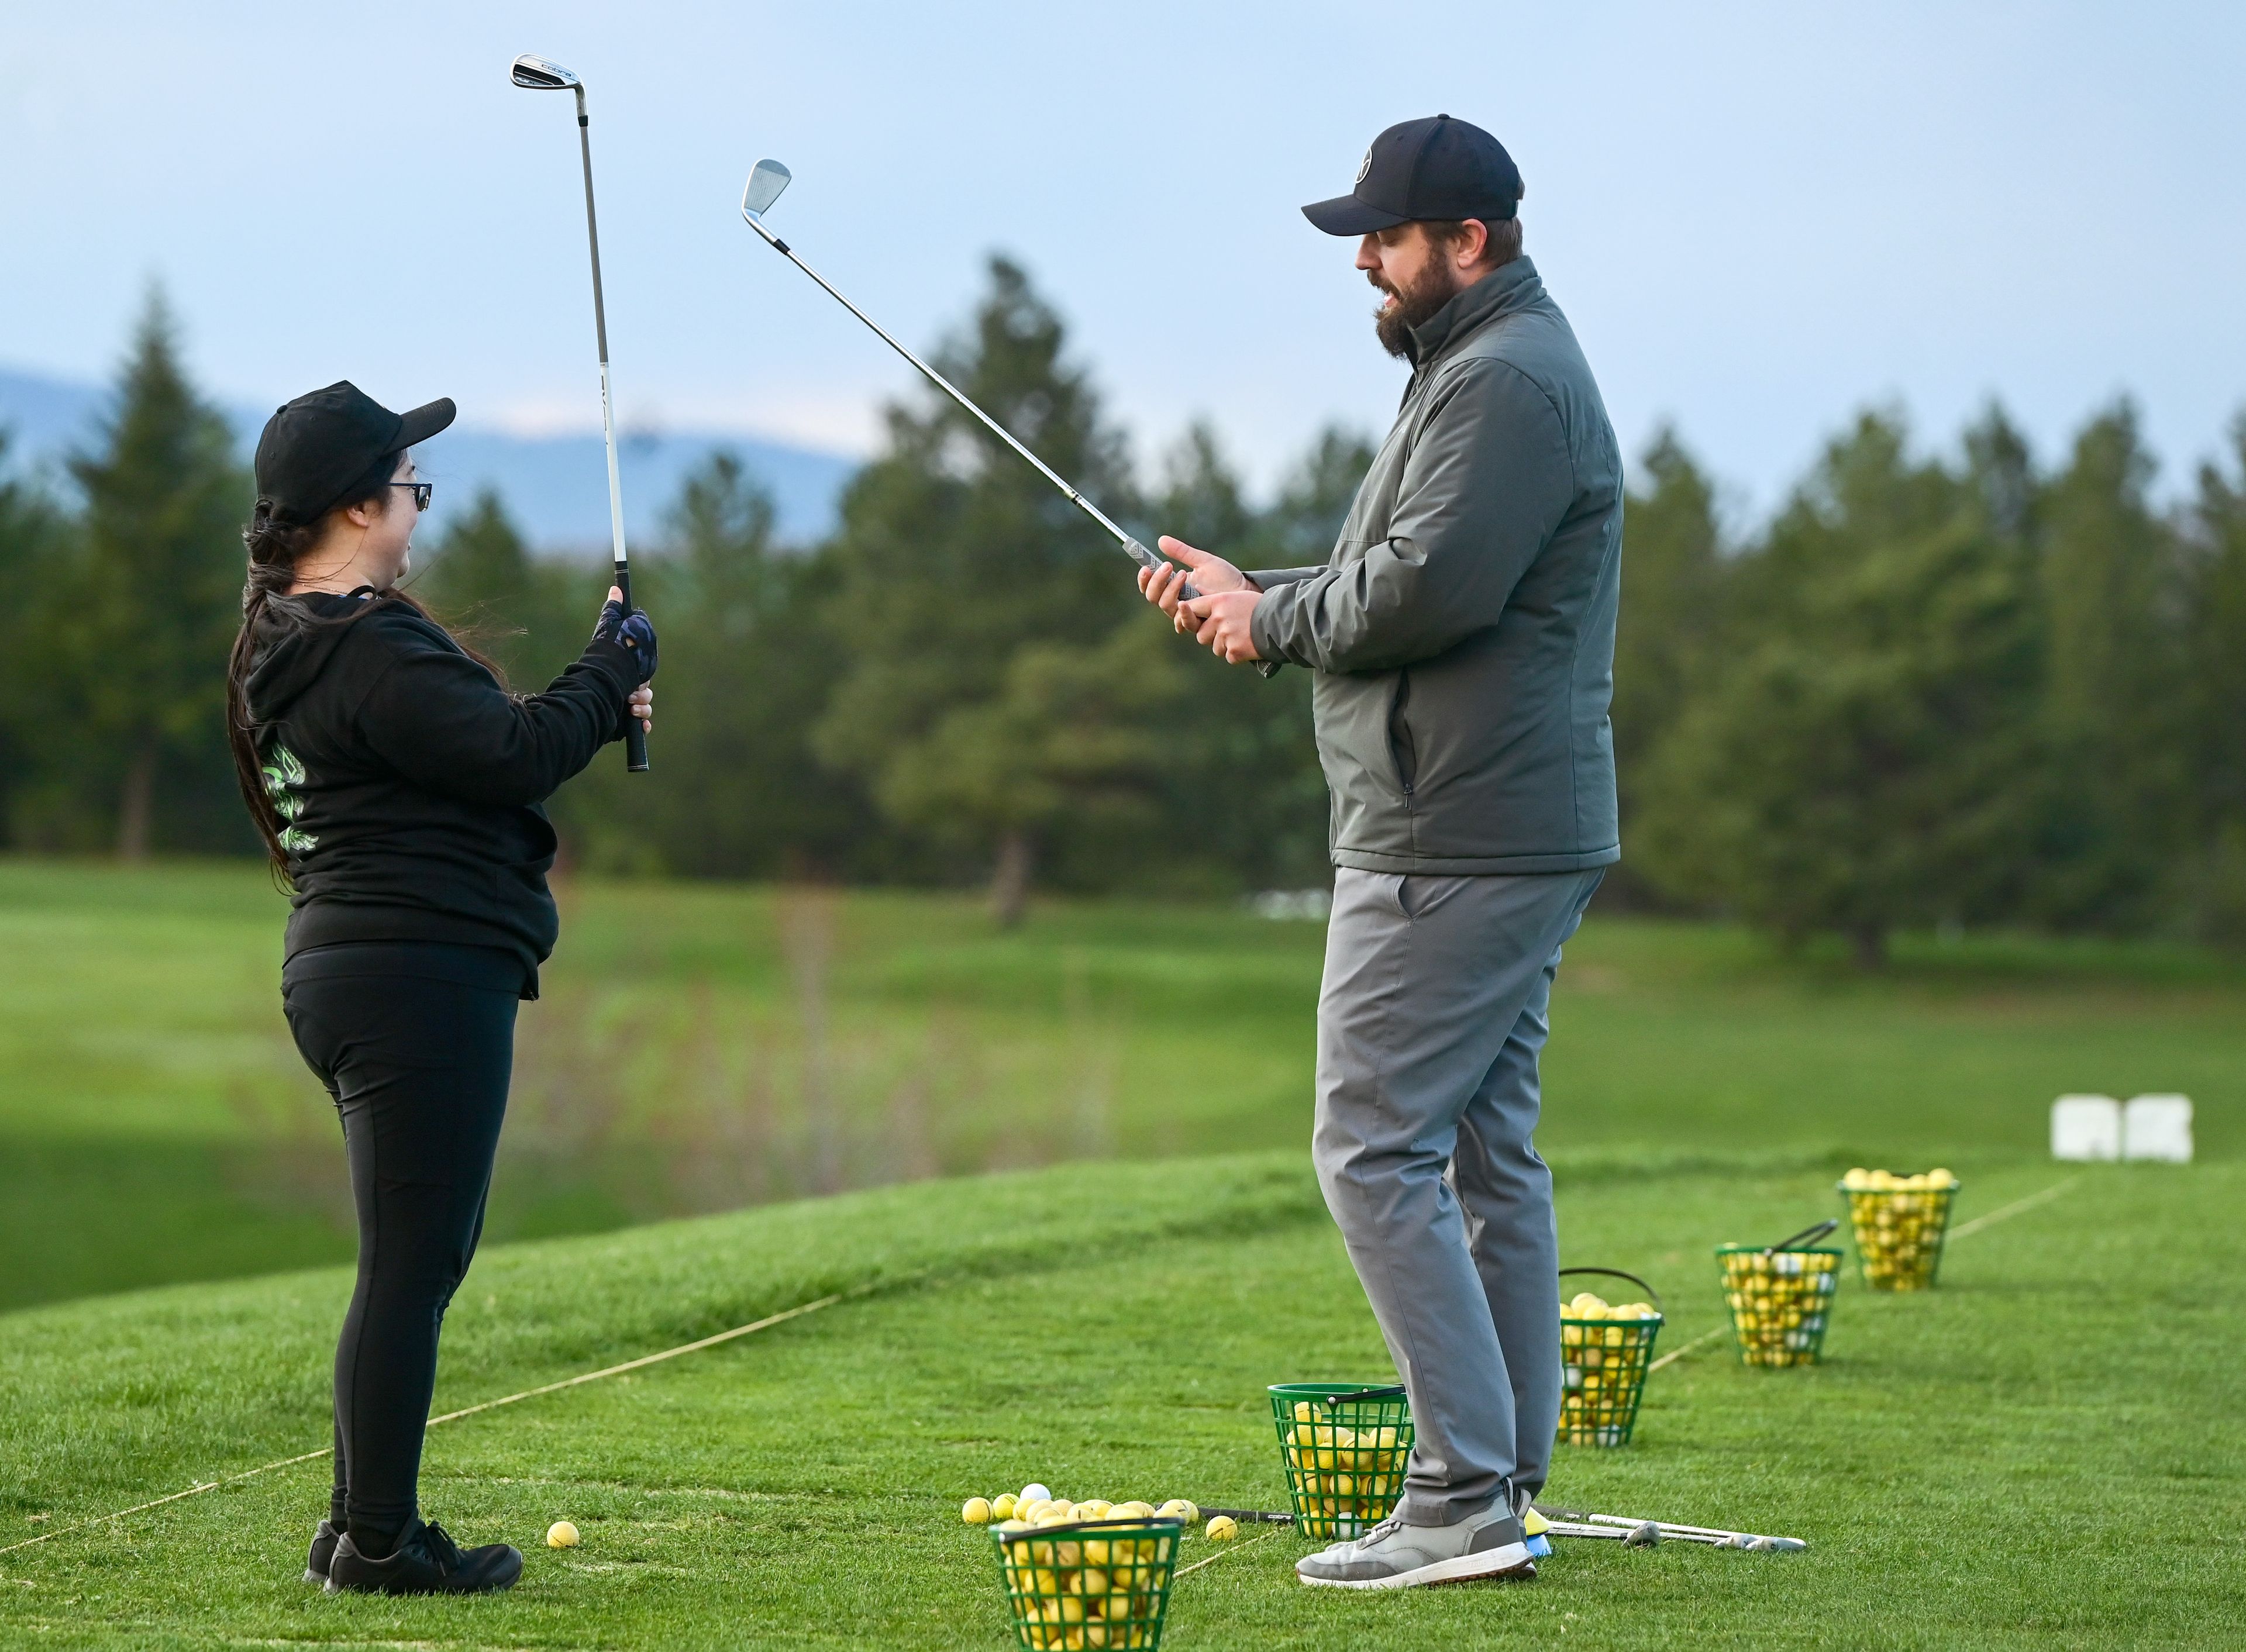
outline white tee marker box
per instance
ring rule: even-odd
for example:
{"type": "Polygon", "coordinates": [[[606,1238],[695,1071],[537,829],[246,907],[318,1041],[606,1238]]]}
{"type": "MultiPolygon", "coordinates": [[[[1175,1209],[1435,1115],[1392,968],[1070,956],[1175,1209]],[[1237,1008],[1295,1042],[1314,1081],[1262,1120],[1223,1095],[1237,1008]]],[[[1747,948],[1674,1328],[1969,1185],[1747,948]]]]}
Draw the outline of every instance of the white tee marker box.
{"type": "Polygon", "coordinates": [[[2189,1163],[2193,1158],[2192,1104],[2188,1097],[2179,1094],[2146,1094],[2131,1098],[2122,1112],[2122,1153],[2127,1159],[2189,1163]]]}
{"type": "Polygon", "coordinates": [[[2051,1113],[2051,1142],[2053,1159],[2072,1161],[2113,1161],[2121,1157],[2123,1114],[2120,1104],[2112,1097],[2099,1095],[2066,1095],[2054,1101],[2051,1113]]]}

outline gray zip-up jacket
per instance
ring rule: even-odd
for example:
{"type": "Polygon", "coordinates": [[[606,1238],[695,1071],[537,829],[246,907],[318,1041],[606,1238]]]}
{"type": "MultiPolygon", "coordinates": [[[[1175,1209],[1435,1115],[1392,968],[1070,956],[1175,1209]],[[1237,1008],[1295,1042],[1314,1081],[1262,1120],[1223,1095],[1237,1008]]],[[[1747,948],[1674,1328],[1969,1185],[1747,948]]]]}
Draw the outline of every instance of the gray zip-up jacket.
{"type": "Polygon", "coordinates": [[[1615,774],[1609,713],[1619,582],[1623,476],[1618,445],[1578,341],[1527,258],[1519,258],[1460,293],[1412,336],[1414,371],[1398,418],[1358,492],[1326,567],[1255,573],[1265,593],[1253,612],[1250,634],[1263,658],[1314,669],[1314,724],[1331,798],[1331,856],[1337,867],[1387,872],[1484,874],[1568,872],[1619,860],[1615,774]]]}

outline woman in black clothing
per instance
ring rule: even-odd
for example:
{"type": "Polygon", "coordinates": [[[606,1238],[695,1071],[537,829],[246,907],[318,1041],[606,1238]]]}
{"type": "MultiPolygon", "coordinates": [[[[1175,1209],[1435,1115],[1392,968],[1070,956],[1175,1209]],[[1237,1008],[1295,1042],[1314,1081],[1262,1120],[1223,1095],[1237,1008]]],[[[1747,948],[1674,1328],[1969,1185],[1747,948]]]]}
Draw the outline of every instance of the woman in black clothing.
{"type": "Polygon", "coordinates": [[[250,573],[228,680],[229,736],[244,796],[291,899],[282,978],[283,1009],[300,1053],[335,1099],[342,1121],[360,1235],[358,1273],[336,1359],[334,1497],[312,1544],[307,1576],[332,1590],[459,1594],[508,1587],[521,1574],[521,1554],[503,1543],[462,1550],[417,1511],[418,1472],[443,1315],[475,1250],[508,1087],[516,1003],[533,996],[559,925],[546,880],[556,844],[541,803],[635,717],[650,718],[656,636],[643,615],[625,615],[613,589],[585,653],[541,694],[519,697],[398,588],[417,517],[430,499],[406,450],[451,424],[454,405],[444,399],[399,416],[344,382],[289,402],[267,425],[255,458],[259,500],[247,531],[250,573]]]}

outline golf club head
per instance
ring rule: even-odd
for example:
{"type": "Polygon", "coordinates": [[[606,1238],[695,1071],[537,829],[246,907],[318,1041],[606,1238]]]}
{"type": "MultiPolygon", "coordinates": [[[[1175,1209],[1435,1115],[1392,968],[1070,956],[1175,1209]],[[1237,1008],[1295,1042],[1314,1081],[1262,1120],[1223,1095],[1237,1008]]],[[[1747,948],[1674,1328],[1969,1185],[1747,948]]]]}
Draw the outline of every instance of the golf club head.
{"type": "Polygon", "coordinates": [[[742,201],[742,211],[745,217],[759,218],[775,202],[792,180],[792,174],[787,167],[776,160],[766,159],[757,162],[747,181],[742,201]]]}
{"type": "Polygon", "coordinates": [[[519,55],[512,65],[511,77],[514,85],[521,88],[537,90],[575,90],[582,85],[574,73],[558,65],[533,54],[519,55]]]}

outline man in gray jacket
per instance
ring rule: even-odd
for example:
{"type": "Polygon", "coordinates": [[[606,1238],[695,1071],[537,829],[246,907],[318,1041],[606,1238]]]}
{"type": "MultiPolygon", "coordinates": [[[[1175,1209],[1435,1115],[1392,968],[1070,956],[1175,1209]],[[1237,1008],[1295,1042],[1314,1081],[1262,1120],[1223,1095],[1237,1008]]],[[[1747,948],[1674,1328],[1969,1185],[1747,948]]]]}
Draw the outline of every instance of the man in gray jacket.
{"type": "Polygon", "coordinates": [[[1521,1517],[1548,1473],[1561,1395],[1557,1245],[1548,1171],[1533,1146],[1548,998],[1565,942],[1619,848],[1609,710],[1619,577],[1623,467],[1596,383],[1568,323],[1520,250],[1520,174],[1496,139],[1443,115],[1391,127],[1373,142],[1352,194],[1303,209],[1320,230],[1361,238],[1356,264],[1386,297],[1376,317],[1380,340],[1413,370],[1400,410],[1324,566],[1245,574],[1218,557],[1166,537],[1161,548],[1185,568],[1140,575],[1147,595],[1226,662],[1311,669],[1318,750],[1331,792],[1334,900],[1319,1011],[1314,1158],[1324,1190],[1409,1396],[1417,1436],[1401,1501],[1389,1521],[1297,1564],[1303,1582],[1378,1589],[1535,1571],[1521,1517]],[[1201,595],[1178,600],[1188,574],[1201,595]]]}

